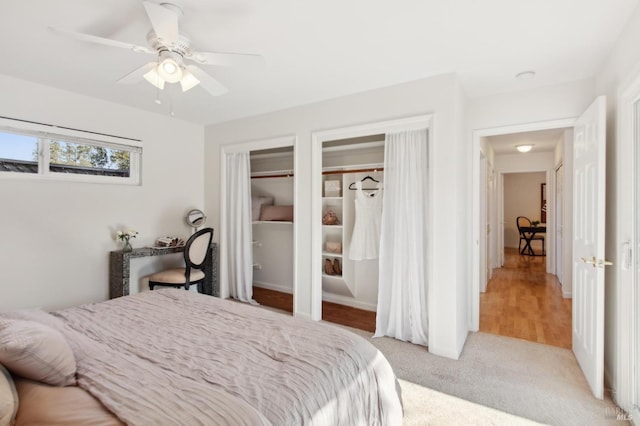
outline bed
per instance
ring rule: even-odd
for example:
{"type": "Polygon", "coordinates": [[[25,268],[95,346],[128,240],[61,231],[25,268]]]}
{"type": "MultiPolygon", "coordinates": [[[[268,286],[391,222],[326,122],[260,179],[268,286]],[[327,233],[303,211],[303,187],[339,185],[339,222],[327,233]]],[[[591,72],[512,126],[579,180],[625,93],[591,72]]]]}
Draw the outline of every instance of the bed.
{"type": "Polygon", "coordinates": [[[398,425],[402,423],[402,409],[399,387],[390,365],[381,353],[363,338],[336,326],[291,317],[257,307],[177,289],[162,289],[48,313],[37,310],[0,313],[0,362],[12,373],[19,398],[16,424],[36,423],[33,417],[51,415],[55,406],[63,407],[64,424],[87,424],[93,418],[93,424],[172,425],[398,425]],[[55,401],[60,401],[42,405],[42,400],[55,401]]]}

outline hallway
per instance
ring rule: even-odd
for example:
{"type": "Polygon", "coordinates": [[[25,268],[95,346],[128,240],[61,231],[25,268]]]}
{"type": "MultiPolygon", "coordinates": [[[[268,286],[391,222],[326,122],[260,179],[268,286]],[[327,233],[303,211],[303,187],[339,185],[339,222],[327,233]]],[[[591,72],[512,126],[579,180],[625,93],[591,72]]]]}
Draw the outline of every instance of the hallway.
{"type": "Polygon", "coordinates": [[[545,273],[546,256],[535,257],[519,255],[517,249],[505,248],[505,263],[503,267],[494,269],[493,277],[488,283],[486,292],[480,294],[480,331],[504,336],[513,337],[563,348],[571,349],[571,299],[563,298],[560,284],[555,276],[545,273]]]}

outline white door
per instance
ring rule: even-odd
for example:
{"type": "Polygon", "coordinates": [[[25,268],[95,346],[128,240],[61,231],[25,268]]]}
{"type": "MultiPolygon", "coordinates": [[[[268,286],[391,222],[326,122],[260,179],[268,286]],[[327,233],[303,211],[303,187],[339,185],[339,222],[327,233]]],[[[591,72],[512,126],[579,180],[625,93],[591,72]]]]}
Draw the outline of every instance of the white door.
{"type": "Polygon", "coordinates": [[[574,146],[573,153],[574,169],[573,192],[574,196],[573,259],[572,344],[574,353],[595,397],[603,399],[604,353],[604,289],[605,197],[605,162],[606,98],[600,95],[577,121],[574,128],[574,146]]]}

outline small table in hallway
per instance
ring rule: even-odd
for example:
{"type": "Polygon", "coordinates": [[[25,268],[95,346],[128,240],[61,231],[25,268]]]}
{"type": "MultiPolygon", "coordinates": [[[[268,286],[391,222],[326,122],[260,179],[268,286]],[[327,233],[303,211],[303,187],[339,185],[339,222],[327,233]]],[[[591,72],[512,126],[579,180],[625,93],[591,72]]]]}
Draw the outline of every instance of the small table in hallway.
{"type": "MultiPolygon", "coordinates": [[[[531,243],[534,238],[536,234],[546,233],[546,226],[532,226],[528,227],[520,227],[519,229],[522,235],[525,240],[525,245],[519,254],[525,255],[538,256],[534,251],[531,245],[531,243]]],[[[542,240],[543,248],[543,253],[539,255],[544,255],[544,240],[542,240]]]]}

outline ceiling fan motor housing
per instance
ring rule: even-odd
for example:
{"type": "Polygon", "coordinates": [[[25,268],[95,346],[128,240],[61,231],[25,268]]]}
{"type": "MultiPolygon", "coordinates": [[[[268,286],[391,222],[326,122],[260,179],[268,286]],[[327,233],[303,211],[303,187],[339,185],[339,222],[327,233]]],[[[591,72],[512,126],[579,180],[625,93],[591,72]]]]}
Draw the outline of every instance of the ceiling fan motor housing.
{"type": "Polygon", "coordinates": [[[183,57],[191,52],[191,43],[190,39],[183,35],[179,35],[177,41],[169,44],[164,42],[162,39],[157,36],[154,30],[150,30],[147,36],[147,40],[150,46],[156,50],[160,54],[164,51],[169,51],[177,54],[183,57]]]}

